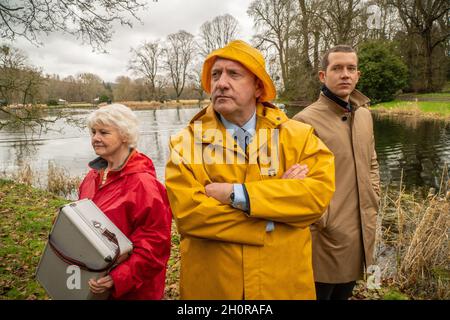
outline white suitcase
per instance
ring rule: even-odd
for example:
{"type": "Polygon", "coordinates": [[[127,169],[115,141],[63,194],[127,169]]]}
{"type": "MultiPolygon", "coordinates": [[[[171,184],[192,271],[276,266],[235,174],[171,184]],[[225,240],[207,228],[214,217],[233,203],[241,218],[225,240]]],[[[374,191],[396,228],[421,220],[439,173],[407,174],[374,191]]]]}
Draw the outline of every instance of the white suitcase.
{"type": "Polygon", "coordinates": [[[89,279],[97,279],[103,277],[120,261],[126,259],[132,250],[132,243],[90,199],[84,199],[66,205],[61,208],[50,233],[49,238],[36,271],[36,277],[52,299],[63,300],[100,300],[108,298],[109,293],[99,294],[94,294],[90,291],[88,283],[89,279]]]}

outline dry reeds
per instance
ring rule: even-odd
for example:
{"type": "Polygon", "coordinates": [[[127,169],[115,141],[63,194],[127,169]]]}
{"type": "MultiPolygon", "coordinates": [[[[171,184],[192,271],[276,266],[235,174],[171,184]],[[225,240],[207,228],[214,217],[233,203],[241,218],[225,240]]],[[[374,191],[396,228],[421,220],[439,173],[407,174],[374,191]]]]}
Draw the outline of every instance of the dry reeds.
{"type": "Polygon", "coordinates": [[[47,190],[53,193],[67,197],[73,195],[77,192],[82,179],[81,177],[71,177],[69,173],[63,168],[57,167],[53,162],[49,162],[48,169],[47,190]]]}
{"type": "Polygon", "coordinates": [[[15,182],[32,186],[45,190],[72,200],[77,197],[78,188],[82,180],[81,176],[72,177],[66,169],[55,165],[53,161],[49,161],[48,166],[47,179],[44,177],[36,173],[28,162],[21,162],[15,173],[9,174],[5,171],[0,173],[0,177],[11,180],[15,182]]]}
{"type": "Polygon", "coordinates": [[[23,184],[32,185],[33,181],[34,181],[35,177],[34,173],[29,163],[21,163],[18,168],[17,172],[12,175],[12,179],[17,182],[23,184]]]}
{"type": "MultiPolygon", "coordinates": [[[[395,249],[395,257],[390,257],[391,269],[395,270],[392,280],[396,286],[412,297],[430,299],[450,299],[450,291],[449,229],[450,225],[450,204],[446,196],[449,186],[449,182],[441,182],[441,186],[438,192],[430,192],[427,197],[416,197],[414,193],[406,193],[401,185],[399,191],[387,190],[383,200],[381,214],[382,231],[378,240],[377,248],[382,247],[390,247],[395,249]]],[[[445,168],[442,177],[442,181],[447,181],[448,177],[447,167],[445,168]]]]}
{"type": "Polygon", "coordinates": [[[409,242],[404,249],[404,254],[400,266],[398,276],[398,280],[402,287],[411,287],[417,290],[431,292],[433,298],[446,299],[450,299],[450,270],[449,243],[450,211],[450,205],[445,196],[448,191],[447,189],[448,183],[444,183],[448,178],[448,174],[447,167],[445,167],[442,174],[440,188],[437,194],[429,193],[420,211],[414,222],[414,228],[409,242]]]}
{"type": "Polygon", "coordinates": [[[372,108],[371,111],[375,114],[382,117],[393,117],[395,118],[402,117],[402,122],[406,119],[415,119],[410,121],[410,123],[416,123],[423,120],[434,120],[445,121],[446,123],[450,122],[450,116],[440,114],[436,112],[422,112],[418,106],[397,107],[392,109],[381,106],[382,107],[372,108]]]}
{"type": "MultiPolygon", "coordinates": [[[[417,219],[417,223],[411,241],[405,248],[405,252],[399,269],[398,279],[402,287],[413,286],[420,284],[422,286],[432,286],[431,283],[426,283],[434,276],[449,269],[448,250],[449,206],[447,202],[433,198],[426,207],[423,215],[417,219]]],[[[447,292],[447,297],[437,297],[440,298],[450,298],[449,292],[447,292]]],[[[447,290],[450,288],[447,283],[447,290]]]]}

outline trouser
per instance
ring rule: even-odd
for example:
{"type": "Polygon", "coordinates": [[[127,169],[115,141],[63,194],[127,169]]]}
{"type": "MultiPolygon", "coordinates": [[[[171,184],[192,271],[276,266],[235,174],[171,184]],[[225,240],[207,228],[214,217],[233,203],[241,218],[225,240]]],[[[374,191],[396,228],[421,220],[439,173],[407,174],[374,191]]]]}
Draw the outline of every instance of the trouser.
{"type": "Polygon", "coordinates": [[[355,285],[357,281],[351,281],[353,282],[346,283],[334,284],[315,282],[317,300],[348,300],[352,296],[352,292],[355,285]]]}

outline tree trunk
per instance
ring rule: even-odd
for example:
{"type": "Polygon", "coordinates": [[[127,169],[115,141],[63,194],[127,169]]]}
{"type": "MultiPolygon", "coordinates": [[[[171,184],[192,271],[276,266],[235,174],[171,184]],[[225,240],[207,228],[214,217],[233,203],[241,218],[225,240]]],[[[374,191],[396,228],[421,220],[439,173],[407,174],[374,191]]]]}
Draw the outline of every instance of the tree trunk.
{"type": "Polygon", "coordinates": [[[431,32],[426,32],[424,36],[425,47],[426,57],[426,91],[429,92],[433,92],[434,87],[433,84],[433,63],[432,59],[433,49],[431,41],[431,32]]]}

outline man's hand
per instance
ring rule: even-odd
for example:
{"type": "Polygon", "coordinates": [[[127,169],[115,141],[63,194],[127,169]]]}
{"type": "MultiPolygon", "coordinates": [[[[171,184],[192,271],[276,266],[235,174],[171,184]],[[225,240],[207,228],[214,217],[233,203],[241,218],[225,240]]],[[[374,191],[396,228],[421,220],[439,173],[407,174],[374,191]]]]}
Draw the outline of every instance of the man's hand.
{"type": "Polygon", "coordinates": [[[282,179],[301,179],[299,180],[305,179],[309,171],[307,165],[295,164],[290,168],[283,174],[282,179]]]}
{"type": "Polygon", "coordinates": [[[90,279],[88,283],[91,291],[95,294],[99,294],[109,290],[113,287],[114,283],[114,282],[111,276],[108,275],[104,277],[97,280],[93,279],[90,279]]]}
{"type": "MultiPolygon", "coordinates": [[[[212,183],[205,186],[205,191],[207,196],[214,198],[223,204],[230,204],[230,196],[233,190],[233,184],[227,183],[212,183]]],[[[307,165],[295,164],[290,168],[283,174],[282,179],[305,179],[309,171],[307,165]]]]}
{"type": "Polygon", "coordinates": [[[233,184],[227,183],[212,183],[205,186],[205,191],[207,196],[209,197],[213,197],[214,198],[223,204],[230,204],[230,196],[233,190],[233,184]]]}

